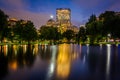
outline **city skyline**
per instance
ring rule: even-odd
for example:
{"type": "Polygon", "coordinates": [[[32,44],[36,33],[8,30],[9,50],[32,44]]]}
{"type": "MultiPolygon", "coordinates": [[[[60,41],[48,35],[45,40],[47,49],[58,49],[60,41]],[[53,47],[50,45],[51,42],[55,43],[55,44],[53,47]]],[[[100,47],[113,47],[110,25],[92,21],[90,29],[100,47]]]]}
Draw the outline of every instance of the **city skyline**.
{"type": "Polygon", "coordinates": [[[56,20],[56,9],[59,8],[70,8],[71,10],[71,23],[72,21],[73,25],[75,25],[79,27],[80,25],[84,25],[87,21],[90,16],[90,15],[95,14],[98,16],[99,14],[104,12],[105,11],[114,11],[119,12],[120,10],[120,0],[105,0],[107,1],[103,0],[34,0],[36,1],[32,0],[0,0],[0,9],[4,11],[6,15],[7,14],[10,18],[14,18],[21,19],[30,20],[34,22],[34,25],[38,28],[42,25],[46,24],[46,21],[49,20],[51,15],[55,16],[54,17],[54,20],[56,20]]]}

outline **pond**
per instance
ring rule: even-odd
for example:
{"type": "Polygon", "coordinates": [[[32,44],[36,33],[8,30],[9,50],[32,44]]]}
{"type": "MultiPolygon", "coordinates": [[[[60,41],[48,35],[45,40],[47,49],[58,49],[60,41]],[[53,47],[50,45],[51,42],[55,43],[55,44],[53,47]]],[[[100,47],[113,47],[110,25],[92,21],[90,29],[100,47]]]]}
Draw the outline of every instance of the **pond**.
{"type": "Polygon", "coordinates": [[[97,80],[120,80],[120,45],[111,45],[109,44],[97,46],[84,45],[70,44],[48,45],[40,45],[37,44],[33,45],[8,45],[0,46],[0,80],[97,80]]]}

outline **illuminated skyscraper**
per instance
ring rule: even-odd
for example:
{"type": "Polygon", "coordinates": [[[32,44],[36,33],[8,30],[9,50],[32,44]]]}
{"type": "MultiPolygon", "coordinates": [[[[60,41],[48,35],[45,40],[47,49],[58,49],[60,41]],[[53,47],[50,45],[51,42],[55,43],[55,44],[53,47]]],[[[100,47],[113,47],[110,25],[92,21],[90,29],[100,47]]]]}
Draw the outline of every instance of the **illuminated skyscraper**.
{"type": "Polygon", "coordinates": [[[57,8],[56,11],[56,21],[58,25],[62,30],[63,32],[67,30],[71,25],[71,10],[68,8],[57,8]]]}

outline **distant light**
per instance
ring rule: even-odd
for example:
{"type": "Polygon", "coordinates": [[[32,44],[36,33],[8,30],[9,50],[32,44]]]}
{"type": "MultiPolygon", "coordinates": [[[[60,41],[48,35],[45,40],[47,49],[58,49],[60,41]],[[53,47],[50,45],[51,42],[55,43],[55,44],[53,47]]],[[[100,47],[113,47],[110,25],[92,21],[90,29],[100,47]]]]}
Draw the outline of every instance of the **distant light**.
{"type": "Polygon", "coordinates": [[[53,19],[55,17],[52,15],[50,15],[50,18],[53,19]]]}

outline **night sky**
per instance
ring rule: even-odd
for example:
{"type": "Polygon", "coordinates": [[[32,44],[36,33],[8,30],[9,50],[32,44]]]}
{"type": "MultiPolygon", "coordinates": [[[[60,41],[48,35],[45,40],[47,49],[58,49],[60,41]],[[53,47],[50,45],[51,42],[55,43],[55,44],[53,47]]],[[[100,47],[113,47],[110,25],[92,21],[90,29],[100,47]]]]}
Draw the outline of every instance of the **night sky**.
{"type": "Polygon", "coordinates": [[[102,13],[107,10],[109,10],[110,12],[110,10],[119,12],[120,10],[120,0],[0,0],[0,9],[4,11],[10,18],[13,17],[18,19],[22,19],[29,20],[33,21],[35,26],[38,28],[42,25],[46,24],[47,20],[50,19],[50,15],[53,15],[55,20],[56,12],[56,8],[70,8],[71,10],[71,15],[72,23],[77,26],[79,27],[80,25],[84,25],[87,21],[91,14],[96,14],[97,16],[101,13],[102,13]]]}

